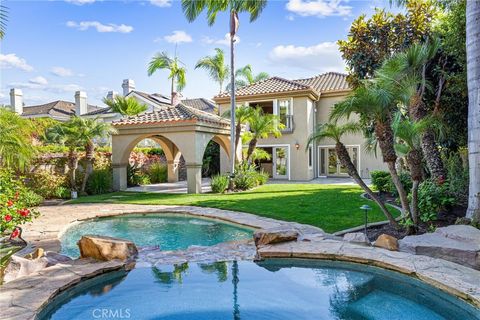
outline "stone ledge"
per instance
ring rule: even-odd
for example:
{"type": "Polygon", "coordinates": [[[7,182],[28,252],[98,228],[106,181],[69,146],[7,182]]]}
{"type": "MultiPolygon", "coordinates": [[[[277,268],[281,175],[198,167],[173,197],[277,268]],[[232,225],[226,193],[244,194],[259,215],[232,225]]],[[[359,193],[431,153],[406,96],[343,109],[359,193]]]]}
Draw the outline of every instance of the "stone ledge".
{"type": "Polygon", "coordinates": [[[258,255],[260,259],[271,258],[305,258],[344,261],[372,265],[416,277],[426,283],[464,300],[480,309],[480,271],[475,270],[449,261],[402,252],[396,252],[378,248],[363,246],[335,240],[324,240],[315,242],[297,242],[276,244],[263,247],[258,249],[258,255]]]}
{"type": "Polygon", "coordinates": [[[104,262],[96,262],[90,259],[79,259],[49,267],[31,275],[19,278],[4,285],[0,286],[0,319],[14,319],[18,320],[29,319],[34,319],[39,312],[59,293],[86,279],[90,278],[103,273],[122,269],[126,270],[127,265],[121,261],[115,260],[104,262]]]}

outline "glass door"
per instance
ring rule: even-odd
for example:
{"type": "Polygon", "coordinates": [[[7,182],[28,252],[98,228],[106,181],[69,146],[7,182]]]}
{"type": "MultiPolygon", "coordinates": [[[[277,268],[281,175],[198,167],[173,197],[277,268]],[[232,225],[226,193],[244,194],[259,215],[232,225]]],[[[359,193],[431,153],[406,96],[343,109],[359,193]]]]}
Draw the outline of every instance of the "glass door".
{"type": "Polygon", "coordinates": [[[287,179],[288,177],[288,151],[287,147],[273,147],[273,178],[276,179],[287,179]]]}
{"type": "MultiPolygon", "coordinates": [[[[346,167],[341,164],[336,154],[335,148],[331,147],[319,147],[319,176],[347,176],[348,174],[346,167]]],[[[358,170],[358,147],[352,146],[347,146],[347,150],[354,165],[358,170]]]]}

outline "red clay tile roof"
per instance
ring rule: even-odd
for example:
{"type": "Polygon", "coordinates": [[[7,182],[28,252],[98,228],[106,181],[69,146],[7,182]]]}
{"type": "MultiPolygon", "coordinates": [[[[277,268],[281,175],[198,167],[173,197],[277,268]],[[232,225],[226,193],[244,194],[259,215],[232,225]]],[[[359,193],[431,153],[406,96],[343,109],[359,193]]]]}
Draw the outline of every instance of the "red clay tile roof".
{"type": "Polygon", "coordinates": [[[196,121],[216,124],[220,126],[230,126],[230,121],[217,115],[207,112],[199,110],[193,107],[187,106],[179,103],[176,107],[171,106],[165,107],[158,110],[136,116],[124,118],[111,123],[115,126],[145,124],[164,123],[175,122],[189,122],[196,121]]]}
{"type": "MultiPolygon", "coordinates": [[[[311,78],[294,80],[289,80],[278,77],[274,77],[237,89],[236,94],[237,97],[244,96],[251,96],[259,94],[281,93],[305,90],[311,90],[319,95],[324,92],[341,91],[350,89],[346,81],[346,74],[344,74],[333,72],[328,72],[311,78]]],[[[229,92],[225,91],[214,98],[224,98],[230,96],[229,92]]]]}
{"type": "Polygon", "coordinates": [[[302,79],[294,80],[296,82],[304,84],[309,86],[315,89],[319,93],[334,91],[349,90],[350,88],[346,80],[347,75],[345,74],[333,72],[329,72],[327,73],[321,74],[311,78],[302,79]]]}
{"type": "Polygon", "coordinates": [[[183,99],[182,98],[181,103],[187,106],[193,107],[193,108],[211,113],[213,113],[214,112],[216,108],[216,104],[212,101],[208,99],[202,98],[195,98],[193,99],[183,99]]]}
{"type": "MultiPolygon", "coordinates": [[[[278,77],[273,77],[236,89],[236,96],[246,96],[259,94],[263,94],[284,92],[288,92],[302,90],[306,90],[313,89],[309,86],[293,81],[285,79],[278,77]]],[[[230,95],[229,91],[225,91],[214,98],[220,98],[229,97],[230,95]]]]}

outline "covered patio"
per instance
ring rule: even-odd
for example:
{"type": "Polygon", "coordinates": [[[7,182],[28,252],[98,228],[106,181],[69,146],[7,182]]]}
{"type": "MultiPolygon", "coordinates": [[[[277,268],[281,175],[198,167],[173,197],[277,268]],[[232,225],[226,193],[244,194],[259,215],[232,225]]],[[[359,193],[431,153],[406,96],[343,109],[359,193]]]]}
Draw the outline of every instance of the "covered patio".
{"type": "Polygon", "coordinates": [[[180,157],[184,157],[187,170],[187,193],[202,193],[202,160],[207,144],[212,140],[220,145],[230,158],[230,121],[219,116],[180,104],[173,107],[166,107],[156,111],[132,117],[124,118],[112,123],[117,132],[112,138],[112,151],[113,185],[115,191],[127,190],[127,168],[131,151],[142,140],[148,138],[158,143],[164,151],[167,161],[169,183],[178,182],[178,168],[180,157]]]}

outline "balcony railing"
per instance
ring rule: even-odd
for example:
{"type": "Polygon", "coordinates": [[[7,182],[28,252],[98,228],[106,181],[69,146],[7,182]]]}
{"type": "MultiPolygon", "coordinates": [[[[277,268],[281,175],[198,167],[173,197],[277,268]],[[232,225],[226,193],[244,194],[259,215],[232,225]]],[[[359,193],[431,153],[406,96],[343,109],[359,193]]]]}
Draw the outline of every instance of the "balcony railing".
{"type": "Polygon", "coordinates": [[[293,115],[284,115],[280,117],[281,124],[282,123],[283,123],[285,127],[282,129],[282,133],[291,133],[294,131],[295,127],[293,115]]]}

